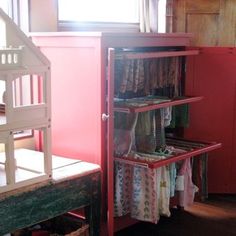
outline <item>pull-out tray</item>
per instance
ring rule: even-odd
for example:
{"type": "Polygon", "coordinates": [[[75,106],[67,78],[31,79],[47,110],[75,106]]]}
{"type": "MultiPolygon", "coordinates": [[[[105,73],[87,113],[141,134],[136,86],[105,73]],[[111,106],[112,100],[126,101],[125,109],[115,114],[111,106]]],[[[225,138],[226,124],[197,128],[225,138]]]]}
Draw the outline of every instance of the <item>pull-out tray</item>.
{"type": "Polygon", "coordinates": [[[173,153],[169,155],[154,153],[137,153],[138,155],[137,156],[115,157],[114,158],[115,161],[126,163],[131,165],[140,166],[153,169],[161,167],[169,164],[175,162],[199,155],[219,148],[222,146],[221,143],[209,142],[202,142],[182,139],[180,138],[168,138],[167,137],[166,142],[169,147],[172,147],[177,150],[183,150],[183,152],[179,153],[177,151],[176,155],[174,150],[173,153]],[[141,159],[140,155],[142,155],[141,159]]]}
{"type": "Polygon", "coordinates": [[[162,108],[170,106],[174,106],[184,104],[195,102],[202,100],[203,98],[202,96],[194,97],[186,96],[178,97],[173,99],[169,99],[164,97],[163,98],[157,97],[151,96],[153,97],[146,97],[146,99],[142,98],[124,99],[115,100],[114,105],[114,111],[119,112],[131,113],[134,112],[143,112],[162,108]]]}

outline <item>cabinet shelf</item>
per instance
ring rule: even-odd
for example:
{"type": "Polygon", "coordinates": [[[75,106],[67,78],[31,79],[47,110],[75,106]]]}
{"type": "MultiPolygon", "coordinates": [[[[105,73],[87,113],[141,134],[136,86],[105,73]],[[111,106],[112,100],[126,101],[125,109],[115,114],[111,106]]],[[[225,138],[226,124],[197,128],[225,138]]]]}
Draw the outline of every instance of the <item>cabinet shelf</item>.
{"type": "Polygon", "coordinates": [[[114,102],[114,111],[119,112],[132,113],[143,112],[162,108],[172,106],[190,103],[199,101],[203,99],[203,97],[202,96],[192,97],[188,96],[186,97],[178,97],[173,99],[163,98],[158,97],[158,98],[153,97],[153,98],[145,100],[139,99],[141,98],[133,99],[118,99],[120,100],[114,102]]]}
{"type": "Polygon", "coordinates": [[[172,138],[168,138],[170,139],[167,139],[167,144],[173,146],[177,148],[181,148],[185,149],[188,145],[188,150],[180,154],[174,155],[176,154],[172,154],[168,156],[163,156],[159,155],[159,157],[156,153],[156,161],[155,158],[150,158],[150,153],[145,154],[144,152],[142,158],[143,159],[137,159],[133,157],[129,156],[125,157],[114,157],[114,161],[125,163],[136,166],[141,166],[146,168],[155,169],[172,163],[205,153],[219,148],[222,146],[221,143],[211,142],[199,142],[181,139],[172,138]]]}
{"type": "Polygon", "coordinates": [[[117,53],[115,59],[119,60],[130,59],[145,59],[158,58],[169,57],[186,56],[195,55],[199,54],[199,51],[197,50],[187,50],[183,51],[172,51],[146,52],[127,52],[117,53]]]}

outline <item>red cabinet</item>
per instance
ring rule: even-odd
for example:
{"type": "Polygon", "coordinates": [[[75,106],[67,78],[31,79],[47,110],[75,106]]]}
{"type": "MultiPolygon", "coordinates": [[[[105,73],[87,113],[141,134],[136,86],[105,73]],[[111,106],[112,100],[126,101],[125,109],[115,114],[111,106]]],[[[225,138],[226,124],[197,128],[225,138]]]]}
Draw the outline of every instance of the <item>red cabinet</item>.
{"type": "MultiPolygon", "coordinates": [[[[233,118],[236,114],[235,110],[224,102],[233,102],[232,93],[227,93],[222,102],[221,97],[224,93],[220,88],[220,82],[211,87],[210,92],[207,87],[212,83],[208,81],[205,87],[203,75],[207,74],[207,60],[203,69],[199,71],[195,69],[202,64],[201,59],[202,54],[196,55],[196,50],[189,52],[184,49],[189,45],[190,34],[156,34],[134,33],[46,33],[44,34],[32,34],[33,41],[51,61],[52,85],[52,153],[58,155],[72,157],[94,163],[100,164],[103,172],[103,216],[108,208],[108,231],[110,236],[114,233],[113,222],[113,119],[114,106],[113,102],[114,94],[114,63],[116,55],[114,49],[127,48],[149,48],[149,52],[152,48],[162,47],[162,52],[147,55],[143,53],[140,57],[162,57],[195,55],[189,57],[188,64],[189,69],[187,75],[190,79],[186,79],[186,95],[195,95],[197,98],[189,98],[184,102],[178,100],[168,104],[150,107],[144,109],[158,109],[162,106],[173,105],[201,100],[202,95],[207,97],[201,101],[191,104],[191,119],[190,128],[186,132],[187,137],[198,139],[222,141],[231,147],[235,133],[222,121],[224,117],[229,124],[233,123],[233,118]],[[221,114],[218,108],[219,106],[227,108],[228,115],[221,114]],[[165,51],[165,48],[178,47],[178,52],[165,51]],[[216,99],[208,97],[209,93],[217,97],[216,99]],[[224,133],[230,133],[227,137],[224,133]],[[200,76],[201,80],[195,79],[200,76]],[[214,90],[215,85],[218,90],[214,90]]],[[[219,170],[220,164],[221,160],[220,156],[225,155],[229,160],[230,152],[226,145],[223,150],[214,152],[210,165],[211,189],[219,185],[213,180],[226,182],[227,178],[221,178],[219,174],[224,174],[224,170],[219,170]],[[214,173],[215,168],[220,172],[214,173]]],[[[196,152],[183,156],[177,157],[171,161],[187,158],[200,153],[197,148],[196,152]]],[[[220,146],[212,144],[203,151],[209,151],[220,146]]],[[[228,168],[235,163],[225,161],[224,168],[228,168]]],[[[153,165],[146,164],[153,168],[166,164],[160,162],[153,165]]],[[[235,90],[235,83],[224,86],[235,90]]],[[[143,110],[135,109],[130,112],[140,112],[143,110]]],[[[215,74],[221,74],[219,66],[215,74]]],[[[236,152],[235,148],[230,153],[236,152]]],[[[211,76],[210,81],[215,80],[211,76]]]]}

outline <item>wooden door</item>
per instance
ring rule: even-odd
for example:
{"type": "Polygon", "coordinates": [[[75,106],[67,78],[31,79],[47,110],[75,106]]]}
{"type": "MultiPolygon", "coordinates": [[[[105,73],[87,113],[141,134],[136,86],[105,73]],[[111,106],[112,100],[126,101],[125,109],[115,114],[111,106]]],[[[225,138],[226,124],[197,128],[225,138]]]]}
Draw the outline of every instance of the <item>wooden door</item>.
{"type": "Polygon", "coordinates": [[[192,41],[192,45],[201,46],[235,46],[236,24],[236,1],[234,0],[180,0],[175,0],[173,8],[174,13],[173,32],[183,32],[194,33],[194,37],[192,41]]]}

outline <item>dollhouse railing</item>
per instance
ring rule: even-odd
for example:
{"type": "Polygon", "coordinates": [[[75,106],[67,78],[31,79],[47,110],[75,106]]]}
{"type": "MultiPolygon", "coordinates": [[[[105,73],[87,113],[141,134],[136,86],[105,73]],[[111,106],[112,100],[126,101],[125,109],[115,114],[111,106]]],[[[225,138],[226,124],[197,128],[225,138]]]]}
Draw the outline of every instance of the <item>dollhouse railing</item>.
{"type": "Polygon", "coordinates": [[[11,68],[18,67],[22,65],[22,57],[23,47],[15,48],[10,47],[8,48],[0,48],[0,65],[1,69],[4,68],[11,68]]]}

